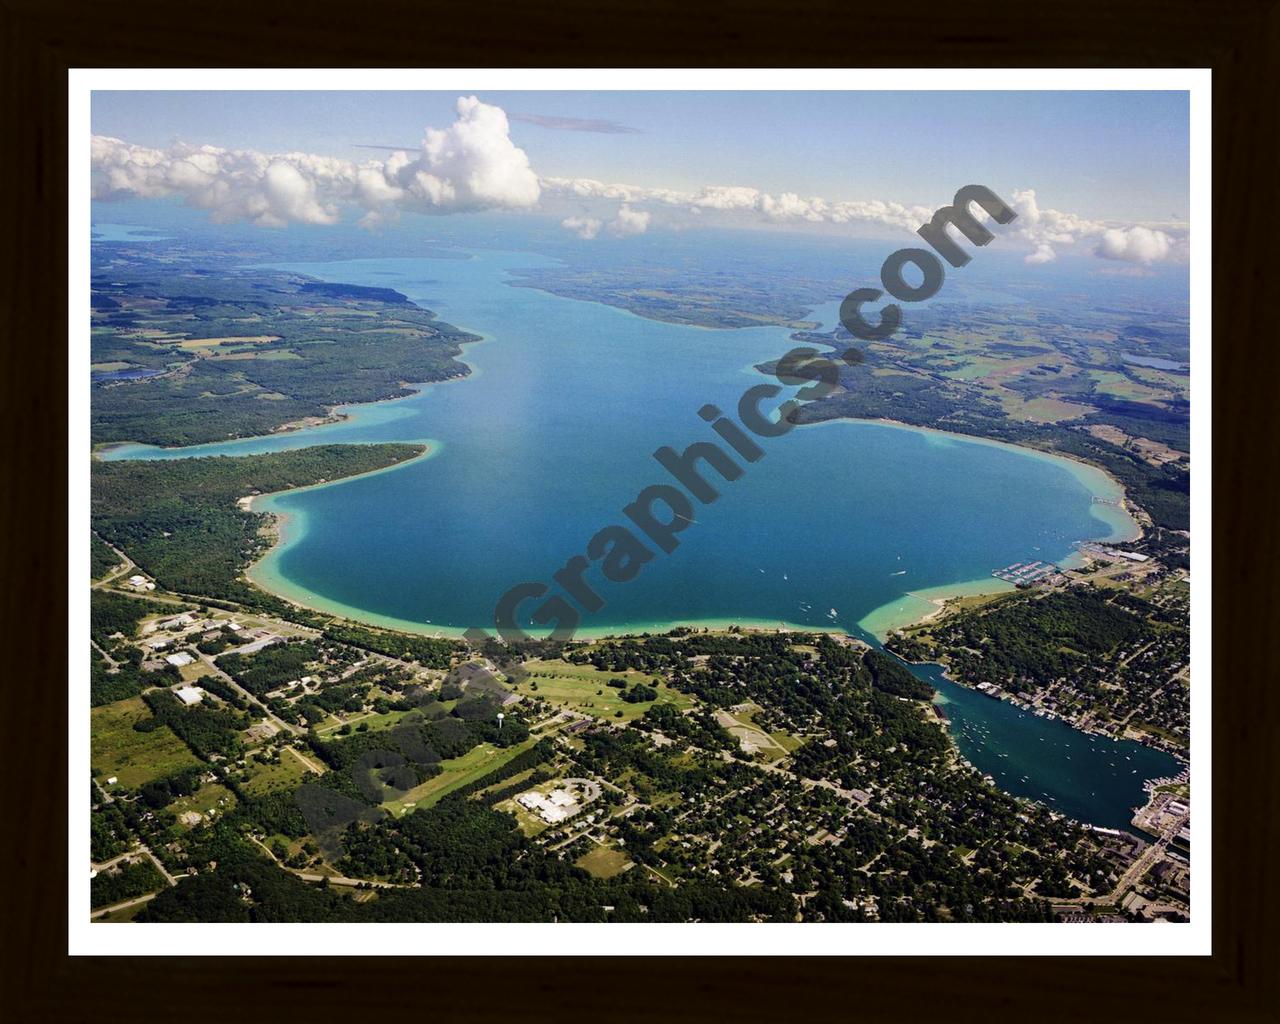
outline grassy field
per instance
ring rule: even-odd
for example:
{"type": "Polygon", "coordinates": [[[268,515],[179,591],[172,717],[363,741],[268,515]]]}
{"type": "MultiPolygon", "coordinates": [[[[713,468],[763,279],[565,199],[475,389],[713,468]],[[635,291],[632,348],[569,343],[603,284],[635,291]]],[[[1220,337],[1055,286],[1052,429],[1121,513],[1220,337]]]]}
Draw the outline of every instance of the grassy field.
{"type": "Polygon", "coordinates": [[[715,715],[720,724],[740,741],[746,744],[744,748],[770,762],[779,760],[799,747],[802,741],[784,732],[768,733],[754,721],[754,713],[759,708],[749,705],[741,711],[716,710],[715,715]]]}
{"type": "Polygon", "coordinates": [[[207,783],[190,796],[180,798],[169,805],[166,809],[175,815],[182,827],[192,827],[183,822],[183,814],[194,813],[206,816],[213,810],[219,815],[227,814],[237,803],[234,794],[222,785],[215,783],[207,783]]]}
{"type": "Polygon", "coordinates": [[[386,802],[383,807],[392,814],[400,815],[421,807],[430,807],[451,792],[499,768],[534,745],[537,741],[532,737],[523,743],[507,748],[499,748],[487,743],[482,743],[460,757],[441,762],[442,772],[410,790],[400,799],[386,802]]]}
{"type": "Polygon", "coordinates": [[[193,683],[200,679],[214,674],[210,668],[202,662],[196,661],[190,664],[179,667],[179,673],[182,680],[187,683],[193,683]]]}
{"type": "Polygon", "coordinates": [[[109,912],[95,919],[95,922],[108,923],[129,923],[146,908],[147,901],[143,901],[132,906],[109,912]]]}
{"type": "Polygon", "coordinates": [[[1166,398],[1170,396],[1165,391],[1137,383],[1120,373],[1113,371],[1089,370],[1089,375],[1095,379],[1097,392],[1109,394],[1121,399],[1139,401],[1166,398]]]}
{"type": "Polygon", "coordinates": [[[596,846],[577,860],[575,864],[597,878],[606,879],[613,877],[625,870],[632,864],[631,860],[619,850],[596,846]]]}
{"type": "Polygon", "coordinates": [[[147,732],[140,732],[133,729],[135,723],[151,717],[150,711],[139,696],[93,709],[91,713],[91,764],[96,778],[105,783],[106,778],[116,776],[120,787],[135,788],[146,782],[170,775],[182,769],[200,764],[193,754],[166,725],[147,732]]]}
{"type": "Polygon", "coordinates": [[[340,720],[331,716],[327,722],[316,729],[317,733],[323,736],[336,732],[343,724],[351,724],[353,731],[359,726],[368,726],[364,731],[376,731],[390,727],[402,719],[408,712],[400,711],[392,711],[384,714],[357,714],[344,720],[340,720]]]}
{"type": "Polygon", "coordinates": [[[1081,417],[1094,411],[1094,407],[1086,405],[1054,398],[1042,397],[1027,400],[1006,390],[999,397],[1002,405],[1009,414],[1016,419],[1044,423],[1052,423],[1081,417]]]}
{"type": "Polygon", "coordinates": [[[243,784],[245,792],[251,796],[258,797],[277,790],[292,790],[312,775],[299,759],[286,749],[280,752],[279,764],[264,764],[251,756],[248,769],[250,780],[243,784]]]}
{"type": "Polygon", "coordinates": [[[682,709],[693,706],[693,699],[638,671],[602,672],[590,666],[575,665],[558,659],[550,660],[534,659],[525,664],[529,677],[518,683],[517,692],[571,708],[582,713],[609,720],[630,721],[638,717],[659,701],[669,702],[682,709]],[[658,701],[630,704],[622,699],[622,690],[607,686],[608,680],[616,678],[626,679],[629,688],[637,683],[646,683],[659,691],[658,701]]]}

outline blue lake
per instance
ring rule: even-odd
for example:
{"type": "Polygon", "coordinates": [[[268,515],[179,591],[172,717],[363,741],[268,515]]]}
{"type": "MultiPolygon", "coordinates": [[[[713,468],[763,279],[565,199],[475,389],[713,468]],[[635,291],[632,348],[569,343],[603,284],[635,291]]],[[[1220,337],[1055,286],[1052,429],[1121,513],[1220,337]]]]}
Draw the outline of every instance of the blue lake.
{"type": "MultiPolygon", "coordinates": [[[[708,402],[732,414],[744,389],[766,381],[752,366],[793,348],[786,329],[770,327],[720,331],[655,322],[606,306],[509,286],[508,268],[544,264],[542,256],[486,251],[468,259],[388,259],[290,265],[286,268],[327,280],[395,288],[448,321],[485,337],[463,351],[473,374],[401,400],[353,408],[345,422],[275,436],[171,451],[129,445],[108,452],[109,458],[244,454],[335,442],[425,441],[432,456],[388,472],[260,500],[254,506],[284,515],[284,541],[253,572],[262,585],[305,604],[375,622],[428,631],[491,625],[496,598],[520,581],[546,580],[606,524],[628,524],[621,511],[648,484],[671,482],[652,452],[718,438],[697,413],[708,402]]],[[[704,471],[722,497],[697,509],[673,554],[658,553],[628,584],[607,583],[594,567],[587,575],[606,607],[582,618],[580,636],[682,623],[758,623],[844,629],[865,638],[919,612],[922,592],[990,578],[990,570],[1023,560],[1064,561],[1078,540],[1125,538],[1133,526],[1126,516],[1093,496],[1116,497],[1115,483],[1089,467],[1001,445],[880,423],[834,422],[759,441],[766,454],[732,483],[704,471]]],[[[1142,797],[1142,780],[1177,771],[1176,760],[1134,744],[1093,738],[955,686],[923,667],[948,703],[952,732],[966,757],[1010,792],[1035,797],[1097,825],[1124,826],[1142,797]]],[[[810,315],[830,327],[837,316],[834,302],[810,315]]]]}

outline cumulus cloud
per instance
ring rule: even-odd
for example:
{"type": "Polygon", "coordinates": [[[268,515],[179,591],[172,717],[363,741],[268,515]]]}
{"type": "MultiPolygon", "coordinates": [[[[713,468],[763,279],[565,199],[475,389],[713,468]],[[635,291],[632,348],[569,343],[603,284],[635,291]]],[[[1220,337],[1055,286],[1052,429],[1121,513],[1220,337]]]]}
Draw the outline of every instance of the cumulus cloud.
{"type": "Polygon", "coordinates": [[[626,236],[644,233],[648,228],[651,215],[648,211],[637,211],[624,203],[620,208],[616,217],[609,225],[610,231],[621,236],[626,236]]]}
{"type": "MultiPolygon", "coordinates": [[[[673,230],[696,220],[754,219],[763,223],[836,226],[877,225],[910,234],[933,217],[935,207],[878,200],[832,200],[786,191],[774,194],[746,185],[708,185],[693,191],[605,182],[590,178],[539,178],[525,153],[510,140],[508,115],[500,108],[464,95],[456,103],[456,119],[448,128],[427,128],[418,149],[396,149],[384,158],[359,162],[304,153],[271,154],[181,143],[160,150],[104,136],[92,137],[92,178],[94,199],[177,197],[209,213],[215,222],[244,221],[270,228],[294,223],[332,225],[350,208],[368,229],[394,221],[404,212],[436,214],[493,209],[534,209],[548,199],[580,205],[580,213],[563,218],[562,227],[587,240],[606,232],[623,238],[648,231],[652,208],[667,209],[663,224],[673,230]]],[[[1065,247],[1079,247],[1104,259],[1141,265],[1187,258],[1187,225],[1107,223],[1042,206],[1034,189],[1008,193],[1018,218],[998,233],[1003,243],[1023,244],[1028,265],[1051,263],[1065,247]]],[[[527,122],[576,131],[621,131],[624,125],[526,114],[511,115],[527,122]]]]}
{"type": "Polygon", "coordinates": [[[582,239],[587,240],[594,239],[598,234],[603,224],[598,218],[584,217],[568,217],[561,222],[562,227],[572,232],[582,239]]]}
{"type": "Polygon", "coordinates": [[[607,223],[599,218],[583,216],[571,216],[561,221],[561,227],[575,234],[581,239],[588,240],[596,238],[602,229],[607,229],[610,233],[622,238],[641,234],[647,231],[651,218],[651,212],[638,210],[624,203],[618,210],[616,215],[607,223]]]}
{"type": "Polygon", "coordinates": [[[542,190],[526,154],[510,140],[507,116],[500,108],[463,96],[456,104],[457,120],[445,129],[427,128],[418,152],[396,151],[384,160],[361,163],[301,153],[273,154],[180,143],[164,150],[136,146],[108,136],[94,136],[91,151],[94,199],[179,197],[191,205],[208,211],[216,222],[244,220],[270,228],[292,223],[331,224],[339,220],[341,207],[350,203],[366,211],[361,222],[369,226],[393,218],[400,211],[446,213],[497,208],[531,208],[537,204],[542,190]]]}
{"type": "Polygon", "coordinates": [[[711,185],[692,192],[623,184],[605,183],[591,178],[542,178],[543,189],[549,194],[578,199],[612,200],[630,204],[645,203],[683,208],[694,215],[703,211],[750,214],[774,223],[790,222],[826,223],[840,225],[867,222],[912,231],[932,215],[932,209],[924,206],[911,206],[878,200],[856,201],[829,201],[820,197],[803,197],[793,191],[774,195],[752,187],[711,185]]]}
{"type": "Polygon", "coordinates": [[[1176,244],[1175,240],[1163,231],[1138,225],[1126,229],[1114,228],[1104,231],[1095,249],[1095,254],[1105,259],[1118,260],[1146,265],[1151,263],[1168,259],[1176,244]]]}
{"type": "Polygon", "coordinates": [[[1054,260],[1060,247],[1092,243],[1093,254],[1102,258],[1145,264],[1186,259],[1188,239],[1186,225],[1165,225],[1168,230],[1146,225],[1120,225],[1084,218],[1065,212],[1040,207],[1034,189],[1012,192],[1011,204],[1019,216],[1011,225],[1013,236],[1032,245],[1034,250],[1024,258],[1028,264],[1042,264],[1054,260]]]}

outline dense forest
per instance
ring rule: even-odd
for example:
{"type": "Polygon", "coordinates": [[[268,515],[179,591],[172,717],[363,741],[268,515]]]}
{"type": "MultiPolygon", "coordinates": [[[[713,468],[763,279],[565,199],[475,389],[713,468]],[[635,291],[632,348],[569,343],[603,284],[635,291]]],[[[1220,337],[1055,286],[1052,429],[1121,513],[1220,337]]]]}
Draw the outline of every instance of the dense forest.
{"type": "Polygon", "coordinates": [[[1076,587],[1029,599],[1003,602],[989,611],[959,615],[945,621],[934,632],[935,639],[947,648],[948,663],[959,679],[970,684],[984,681],[1014,686],[1044,685],[1077,671],[1147,632],[1145,615],[1155,611],[1138,598],[1122,593],[1108,593],[1092,587],[1076,587]]]}
{"type": "Polygon", "coordinates": [[[465,645],[452,640],[386,632],[355,625],[334,623],[325,629],[326,638],[356,647],[408,661],[415,661],[427,668],[445,668],[449,666],[451,657],[465,649],[465,645]]]}

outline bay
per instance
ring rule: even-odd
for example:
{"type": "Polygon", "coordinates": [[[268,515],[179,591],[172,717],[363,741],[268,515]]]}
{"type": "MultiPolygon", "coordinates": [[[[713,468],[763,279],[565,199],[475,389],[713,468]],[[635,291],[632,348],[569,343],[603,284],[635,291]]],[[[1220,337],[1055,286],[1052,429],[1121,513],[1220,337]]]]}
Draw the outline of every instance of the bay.
{"type": "MultiPolygon", "coordinates": [[[[283,541],[252,571],[259,584],[302,603],[368,621],[429,632],[492,624],[494,601],[515,583],[547,580],[603,526],[628,523],[621,511],[648,484],[672,482],[651,453],[718,438],[697,413],[708,402],[733,415],[743,390],[767,380],[753,367],[793,348],[789,330],[776,327],[712,330],[648,320],[612,307],[510,285],[509,269],[547,263],[531,254],[479,251],[469,259],[380,259],[286,265],[288,269],[332,281],[396,288],[449,322],[484,336],[461,356],[475,371],[466,379],[426,387],[410,398],[351,408],[344,422],[266,437],[167,451],[127,444],[105,454],[109,458],[242,454],[336,442],[423,441],[431,456],[381,474],[260,499],[254,506],[283,516],[283,541]]],[[[1093,497],[1116,498],[1119,487],[1095,468],[1009,446],[884,423],[837,421],[758,441],[766,454],[731,483],[703,470],[722,497],[697,509],[673,554],[657,554],[629,584],[610,584],[593,569],[587,576],[606,606],[582,620],[579,636],[631,632],[674,624],[752,624],[839,628],[868,639],[921,613],[922,593],[991,583],[990,571],[1020,560],[1068,561],[1078,540],[1126,540],[1135,528],[1124,512],[1093,497]]],[[[1176,771],[1174,759],[1134,744],[1098,740],[939,680],[961,752],[1008,791],[1036,797],[1097,825],[1125,826],[1146,778],[1176,771]],[[1127,776],[1111,771],[1112,747],[1140,760],[1127,776]]],[[[837,314],[833,302],[810,315],[830,328],[837,314]]],[[[536,602],[523,605],[525,624],[536,602]]]]}

